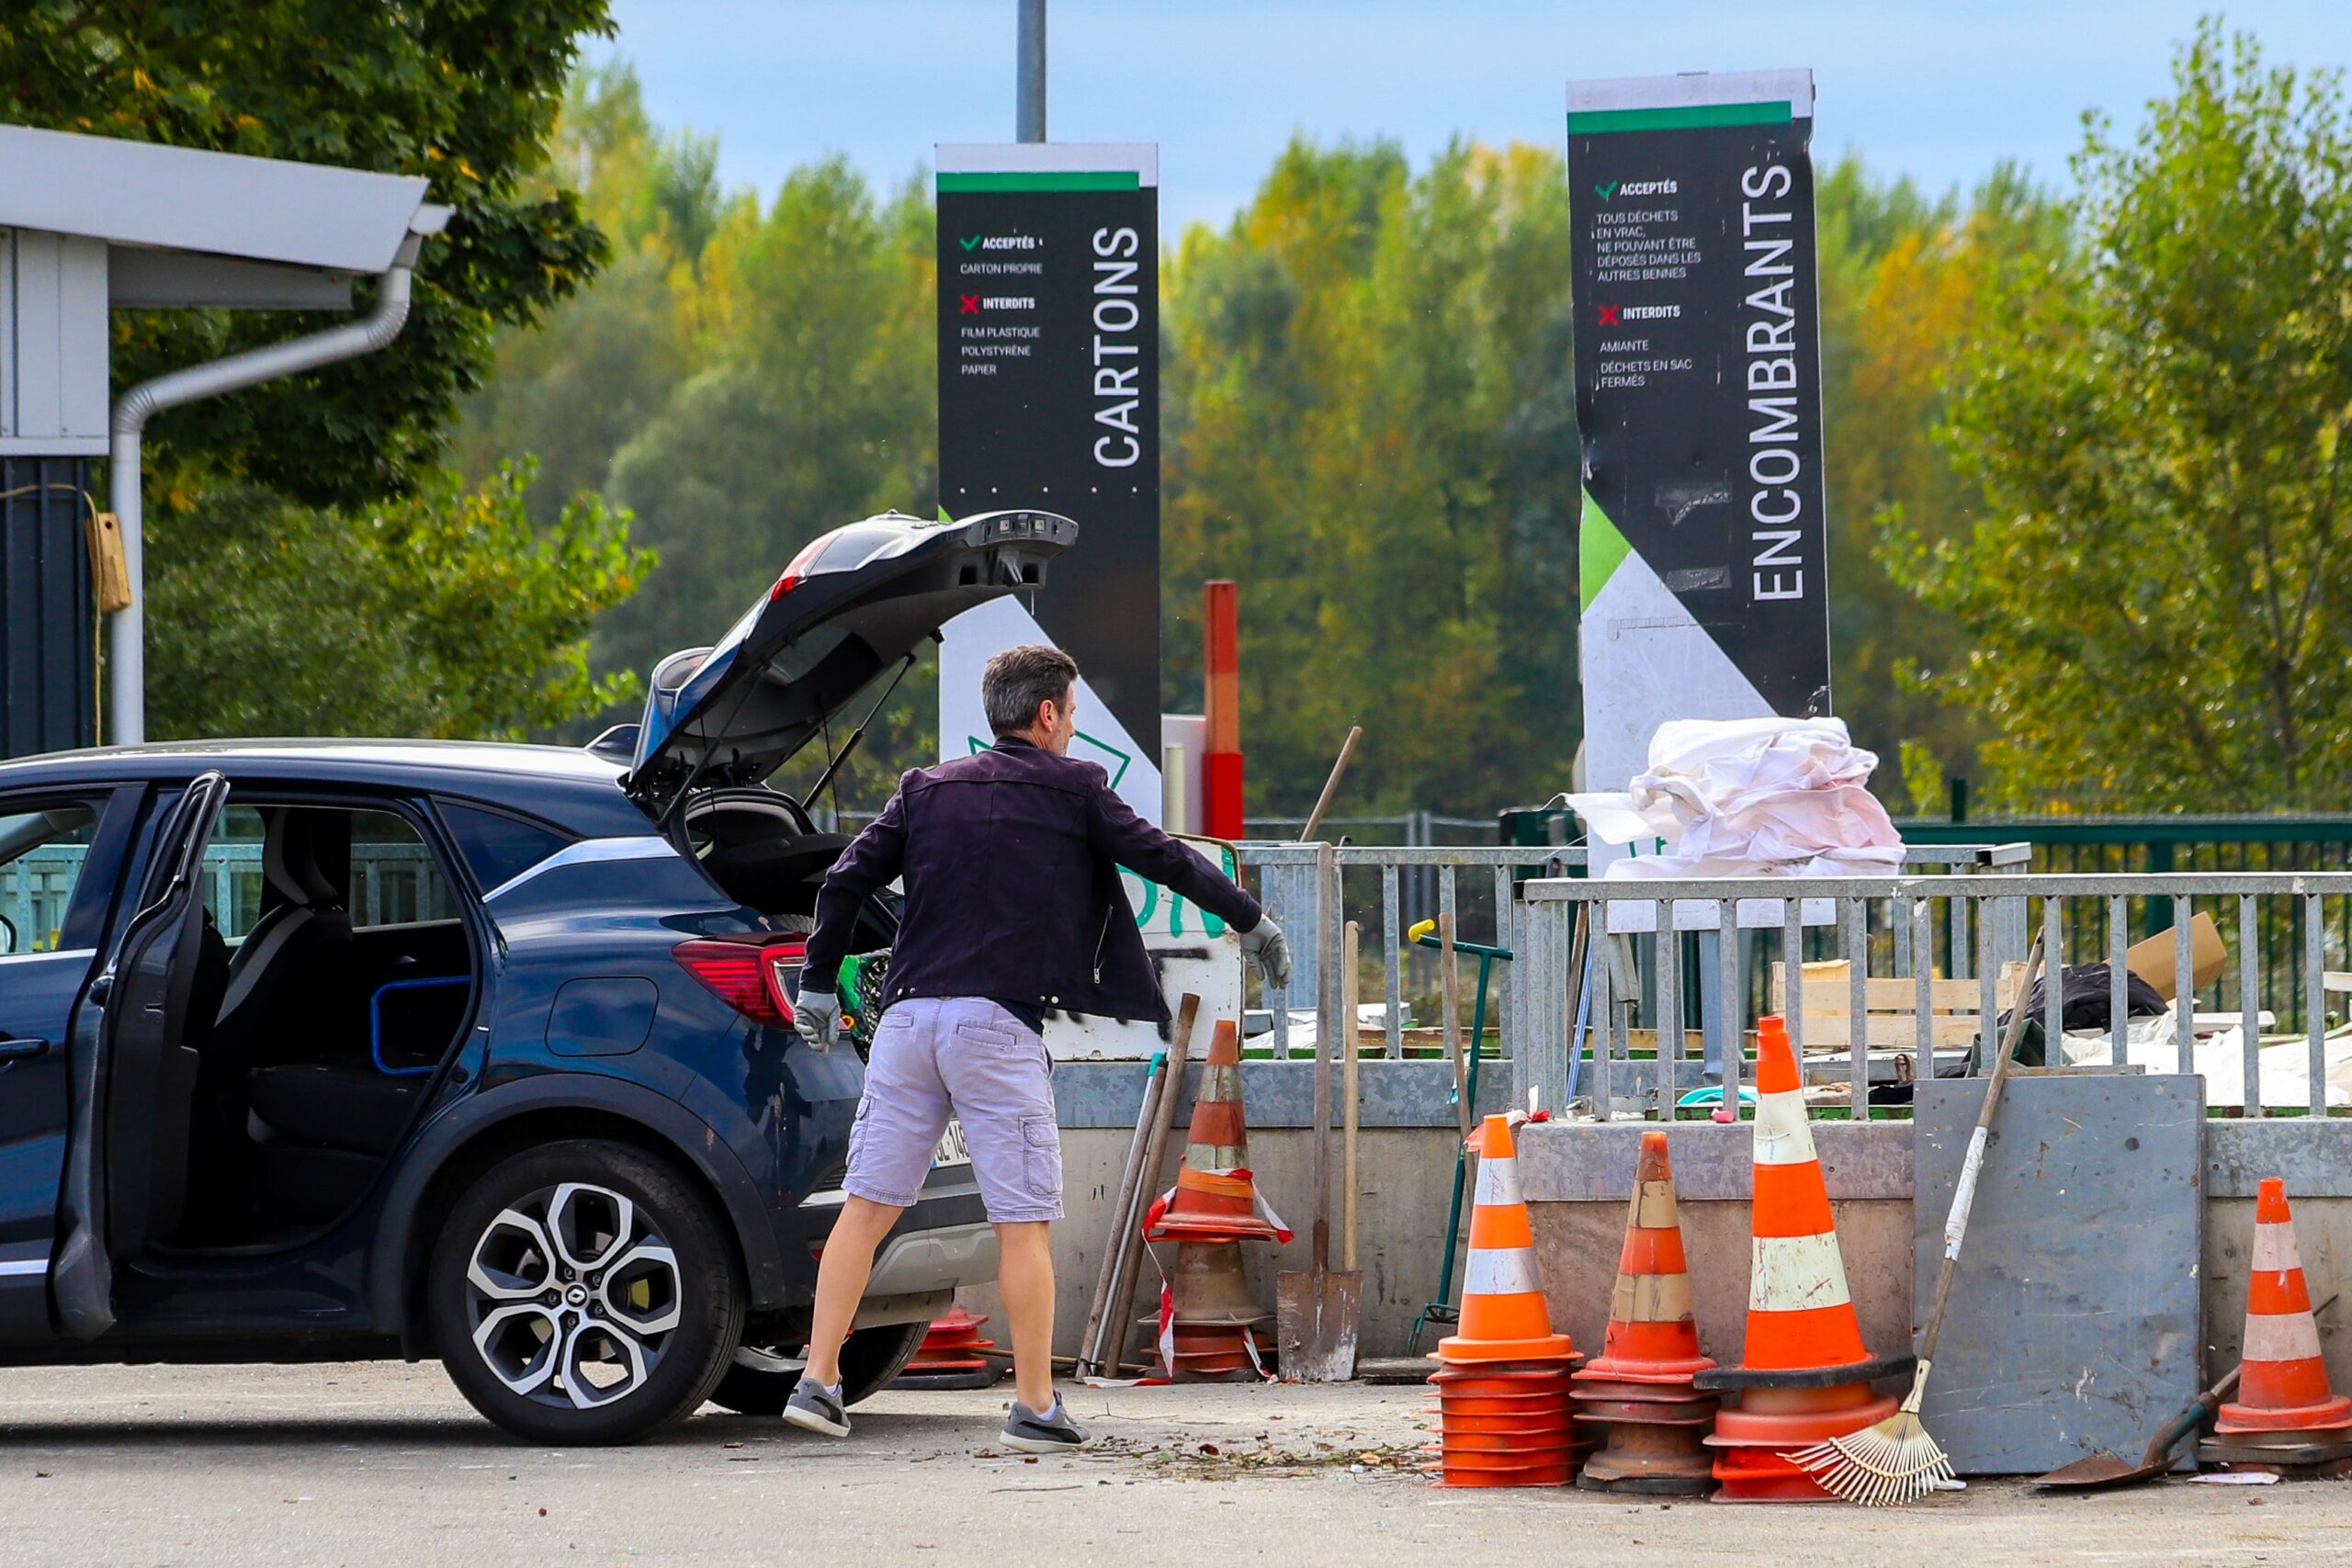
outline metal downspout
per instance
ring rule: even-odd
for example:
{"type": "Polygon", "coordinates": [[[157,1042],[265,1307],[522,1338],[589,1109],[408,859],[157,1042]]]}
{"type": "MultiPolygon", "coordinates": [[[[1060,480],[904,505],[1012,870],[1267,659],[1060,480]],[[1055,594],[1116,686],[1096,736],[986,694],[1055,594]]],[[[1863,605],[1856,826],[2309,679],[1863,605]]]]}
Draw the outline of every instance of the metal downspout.
{"type": "Polygon", "coordinates": [[[130,605],[110,616],[107,645],[108,705],[112,740],[118,744],[143,744],[143,571],[141,437],[147,419],[160,411],[378,351],[401,333],[410,310],[413,271],[420,237],[413,234],[392,266],[379,276],[377,299],[367,316],[327,330],[168,373],[130,388],[111,405],[108,498],[119,519],[130,597],[130,605]]]}

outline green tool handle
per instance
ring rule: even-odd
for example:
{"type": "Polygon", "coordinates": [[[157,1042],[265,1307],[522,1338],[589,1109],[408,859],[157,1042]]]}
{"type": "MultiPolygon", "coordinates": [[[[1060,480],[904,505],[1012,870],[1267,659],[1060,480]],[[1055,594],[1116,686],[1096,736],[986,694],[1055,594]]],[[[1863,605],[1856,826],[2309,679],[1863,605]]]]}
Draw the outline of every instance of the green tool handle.
{"type": "MultiPolygon", "coordinates": [[[[2220,1405],[2236,1389],[2243,1369],[2241,1362],[2181,1412],[2152,1439],[2143,1455],[2142,1469],[2151,1469],[2161,1463],[2176,1447],[2216,1416],[2220,1405]]],[[[2332,1294],[2312,1308],[2314,1318],[2329,1310],[2339,1297],[2332,1294]]]]}
{"type": "MultiPolygon", "coordinates": [[[[1509,948],[1470,942],[1456,937],[1453,945],[1456,951],[1491,959],[1511,960],[1514,956],[1509,948]]],[[[1443,943],[1433,934],[1436,923],[1432,920],[1422,920],[1410,927],[1407,934],[1408,940],[1425,948],[1442,951],[1443,943]]]]}
{"type": "MultiPolygon", "coordinates": [[[[1451,1307],[1454,1265],[1465,1180],[1467,1149],[1466,1141],[1457,1151],[1438,1300],[1431,1305],[1451,1307]]],[[[1487,978],[1491,960],[1481,957],[1478,991],[1474,1010],[1472,1049],[1467,1065],[1465,1103],[1475,1121],[1481,1053],[1476,1047],[1483,1032],[1487,978]]]]}
{"type": "Polygon", "coordinates": [[[2183,1410],[2152,1439],[2143,1456],[2141,1468],[2147,1469],[2161,1464],[2177,1445],[2196,1432],[2217,1413],[2219,1405],[2235,1388],[2242,1371],[2242,1366],[2235,1368],[2183,1410]]]}

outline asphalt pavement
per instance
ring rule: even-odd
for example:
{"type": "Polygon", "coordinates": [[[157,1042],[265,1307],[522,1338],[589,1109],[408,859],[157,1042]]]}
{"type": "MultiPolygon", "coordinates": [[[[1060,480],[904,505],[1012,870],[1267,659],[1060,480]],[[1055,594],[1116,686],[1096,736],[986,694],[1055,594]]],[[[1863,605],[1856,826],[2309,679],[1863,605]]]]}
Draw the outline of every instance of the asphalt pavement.
{"type": "Polygon", "coordinates": [[[1418,1472],[1424,1403],[1414,1387],[1199,1387],[1069,1392],[1070,1407],[1102,1439],[1083,1454],[1027,1460],[994,1448],[1005,1392],[890,1393],[856,1410],[849,1439],[829,1440],[709,1408],[653,1442],[625,1450],[553,1450],[512,1442],[472,1415],[435,1366],[120,1368],[0,1371],[0,1565],[154,1565],[701,1564],[1218,1564],[1770,1563],[2352,1563],[2352,1483],[2227,1487],[2175,1480],[2129,1494],[2048,1499],[2012,1483],[1980,1483],[1896,1512],[1641,1502],[1574,1492],[1458,1492],[1435,1489],[1418,1472]]]}

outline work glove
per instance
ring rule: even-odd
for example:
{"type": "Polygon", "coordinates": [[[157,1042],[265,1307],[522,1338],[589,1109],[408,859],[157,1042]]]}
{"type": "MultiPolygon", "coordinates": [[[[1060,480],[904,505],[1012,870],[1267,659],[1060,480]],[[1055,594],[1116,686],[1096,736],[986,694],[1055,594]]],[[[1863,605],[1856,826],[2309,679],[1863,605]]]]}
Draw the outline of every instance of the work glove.
{"type": "Polygon", "coordinates": [[[839,1038],[842,1009],[838,996],[834,992],[804,988],[794,1001],[794,1024],[797,1032],[811,1047],[820,1054],[828,1053],[839,1038]]]}
{"type": "Polygon", "coordinates": [[[1238,937],[1243,956],[1256,962],[1270,987],[1279,989],[1287,987],[1291,974],[1291,960],[1284,932],[1272,918],[1261,914],[1256,924],[1238,937]]]}

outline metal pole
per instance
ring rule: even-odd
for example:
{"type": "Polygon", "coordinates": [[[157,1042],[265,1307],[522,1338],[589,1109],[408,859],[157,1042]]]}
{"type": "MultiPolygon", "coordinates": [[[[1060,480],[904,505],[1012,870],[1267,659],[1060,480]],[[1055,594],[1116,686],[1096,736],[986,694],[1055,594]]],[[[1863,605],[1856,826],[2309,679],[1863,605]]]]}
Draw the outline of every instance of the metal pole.
{"type": "Polygon", "coordinates": [[[1343,1007],[1343,953],[1341,878],[1334,845],[1317,844],[1316,872],[1320,896],[1317,941],[1320,953],[1316,1035],[1317,1066],[1312,1084],[1315,1129],[1312,1167],[1316,1203],[1313,1236],[1315,1268],[1318,1272],[1329,1269],[1329,1227],[1331,1181],[1330,1158],[1331,1068],[1338,1045],[1339,1016],[1343,1007]]]}
{"type": "Polygon", "coordinates": [[[1018,0],[1016,140],[1026,144],[1046,141],[1046,0],[1018,0]]]}
{"type": "Polygon", "coordinates": [[[1722,990],[1722,970],[1719,931],[1699,931],[1696,940],[1702,1040],[1702,1062],[1722,1063],[1728,1048],[1722,1043],[1726,1037],[1725,1010],[1722,990]]]}
{"type": "Polygon", "coordinates": [[[421,239],[446,222],[447,209],[421,209],[418,227],[403,244],[393,265],[379,277],[377,299],[368,315],[355,321],[165,374],[132,387],[117,399],[110,412],[109,501],[119,518],[131,603],[112,615],[107,629],[107,715],[114,743],[139,744],[144,742],[143,666],[143,500],[141,487],[141,437],[148,420],[158,412],[376,351],[399,335],[410,309],[412,271],[421,239]]]}

